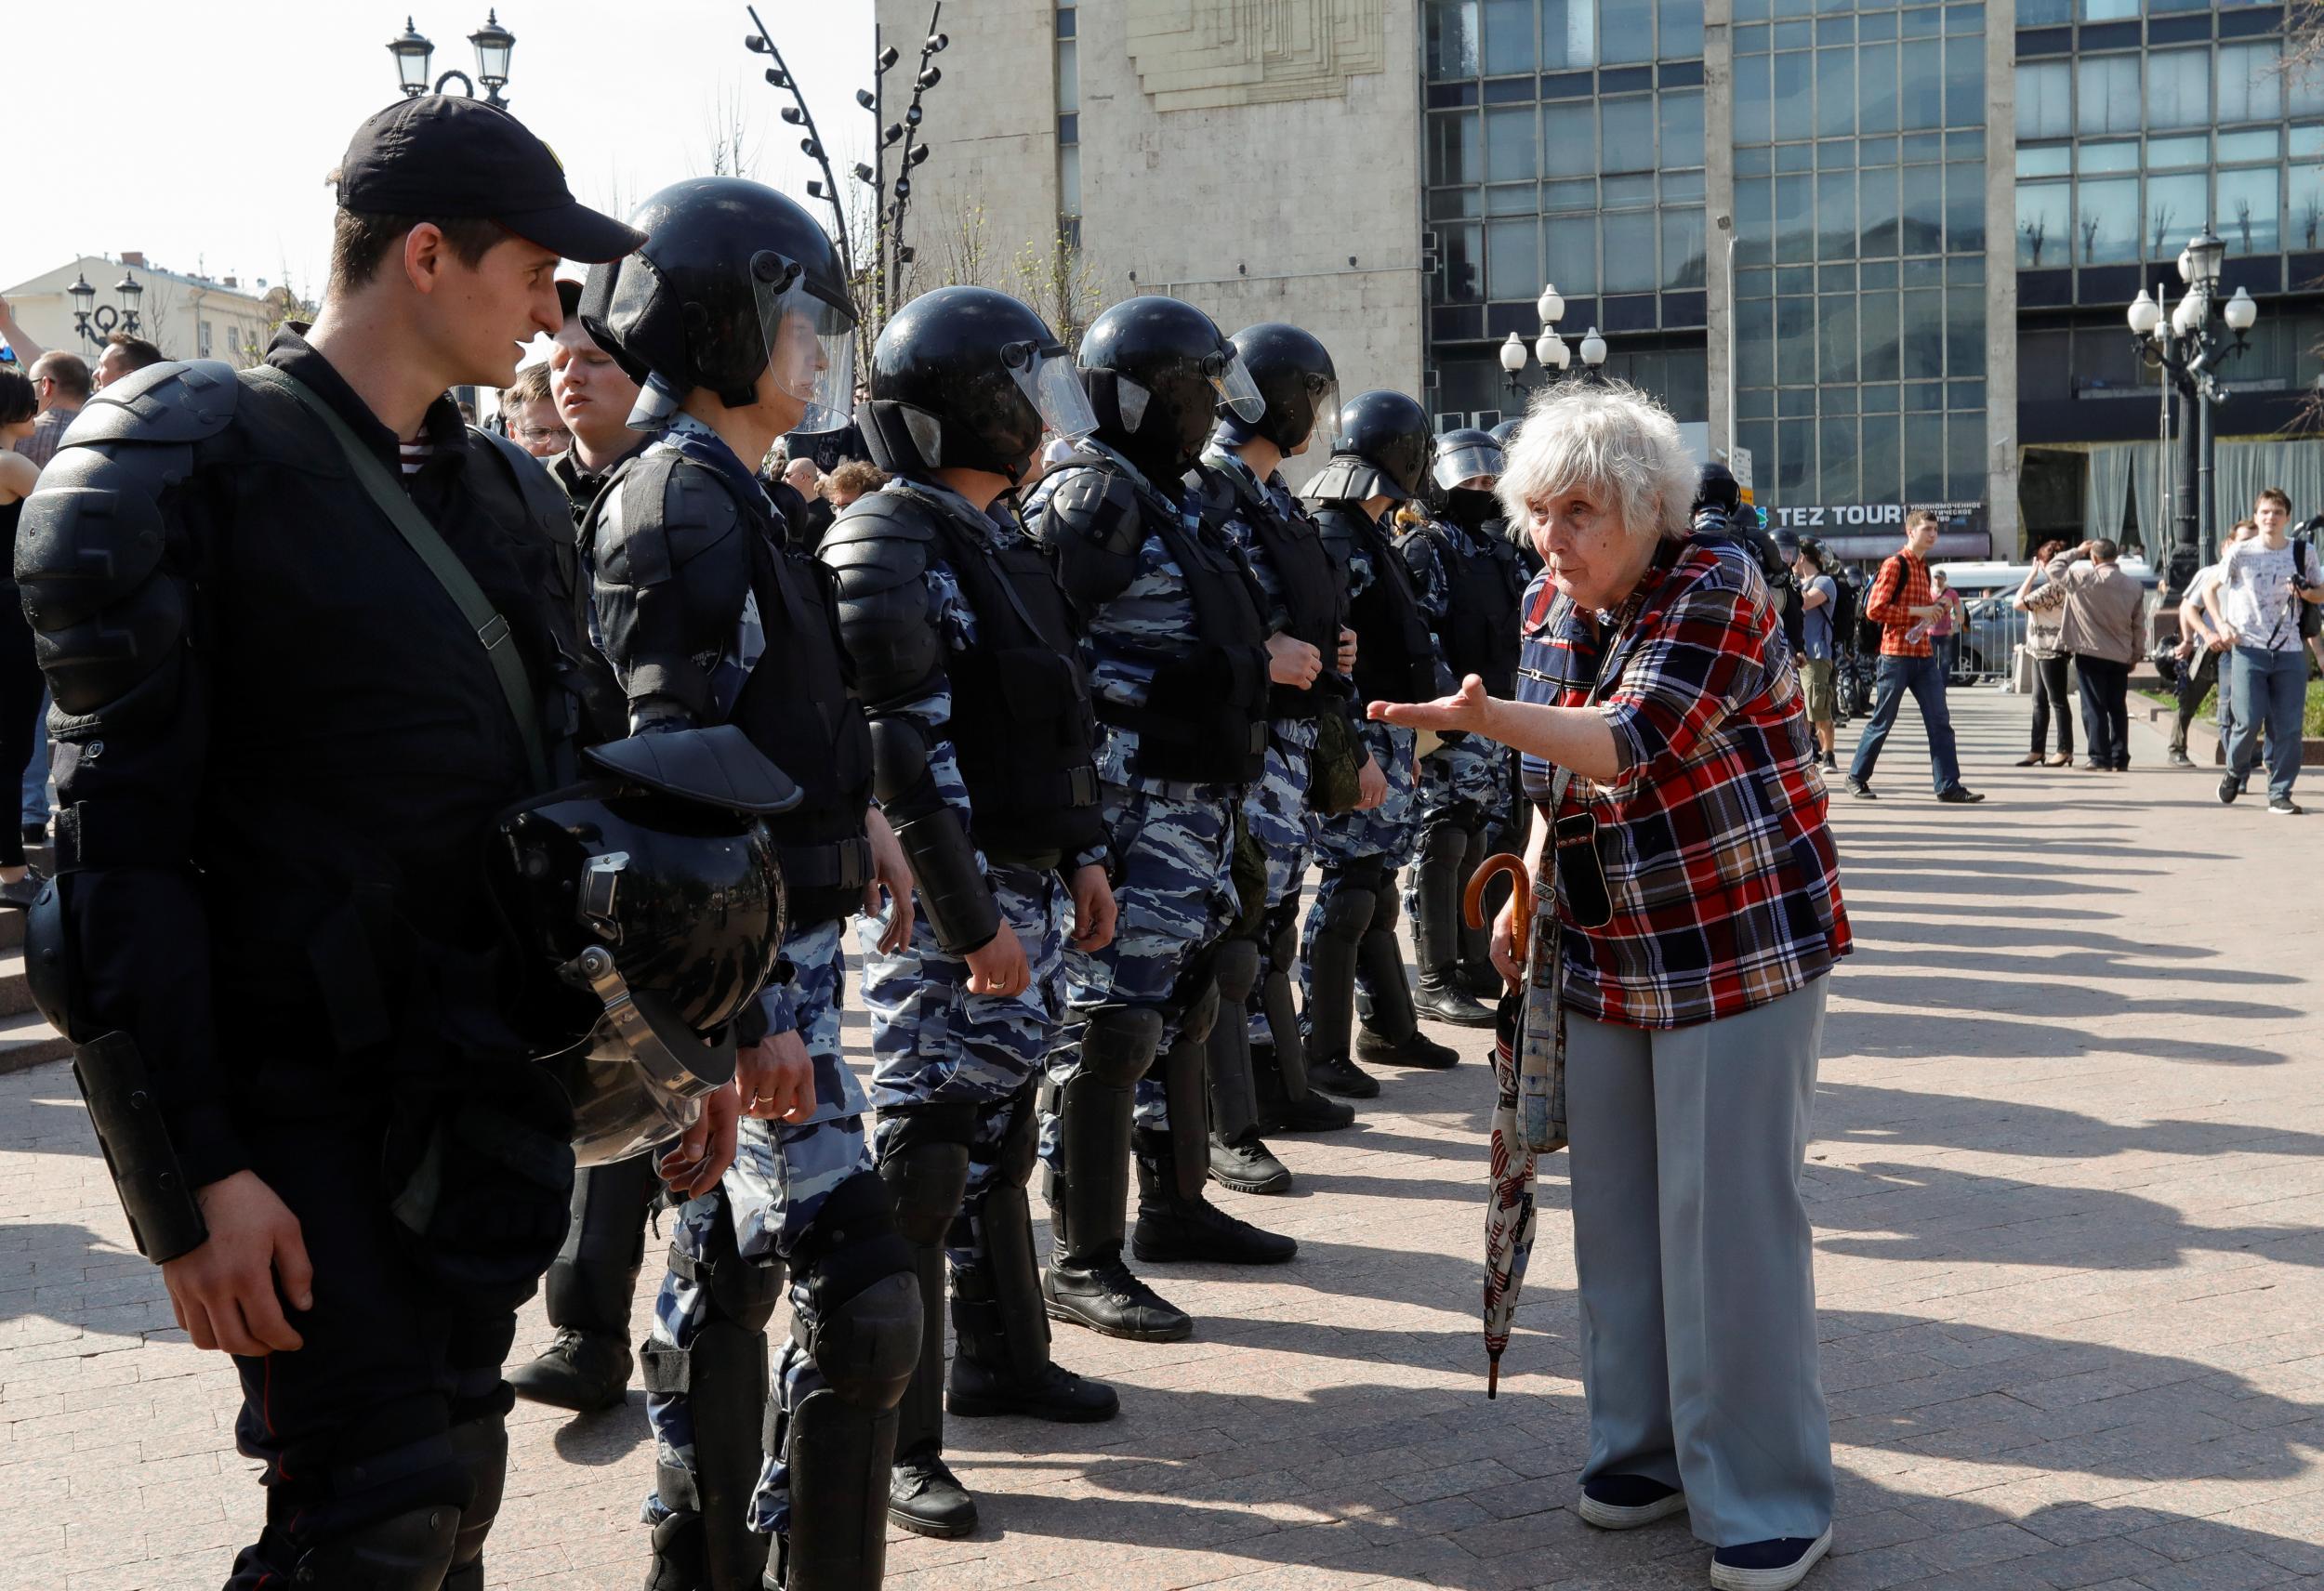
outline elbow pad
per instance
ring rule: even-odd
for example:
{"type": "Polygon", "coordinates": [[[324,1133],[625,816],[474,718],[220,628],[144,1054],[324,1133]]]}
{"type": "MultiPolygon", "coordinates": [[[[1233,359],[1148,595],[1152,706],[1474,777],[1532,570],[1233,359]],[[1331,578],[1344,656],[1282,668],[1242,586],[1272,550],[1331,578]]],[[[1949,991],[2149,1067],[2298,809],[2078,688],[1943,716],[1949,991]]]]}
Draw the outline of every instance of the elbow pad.
{"type": "Polygon", "coordinates": [[[920,912],[927,917],[942,949],[956,955],[980,947],[997,934],[1000,916],[971,838],[958,812],[944,801],[927,760],[927,743],[918,725],[897,715],[877,717],[871,722],[876,795],[911,865],[920,912]]]}
{"type": "Polygon", "coordinates": [[[1085,467],[1068,471],[1028,523],[1028,529],[1054,558],[1060,583],[1077,609],[1086,614],[1116,598],[1136,576],[1139,550],[1144,540],[1144,520],[1134,489],[1127,480],[1109,471],[1085,467]]]}

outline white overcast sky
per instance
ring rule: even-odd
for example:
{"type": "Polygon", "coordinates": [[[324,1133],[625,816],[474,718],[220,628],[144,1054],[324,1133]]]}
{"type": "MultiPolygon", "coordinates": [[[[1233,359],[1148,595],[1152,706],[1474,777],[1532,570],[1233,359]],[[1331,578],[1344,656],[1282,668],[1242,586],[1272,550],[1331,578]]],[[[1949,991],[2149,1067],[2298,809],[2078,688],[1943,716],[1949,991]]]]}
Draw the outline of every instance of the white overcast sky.
{"type": "MultiPolygon", "coordinates": [[[[81,255],[139,250],[164,269],[282,281],[319,293],[327,256],[332,194],[324,182],[357,125],[397,95],[388,40],[403,32],[408,7],[350,0],[114,0],[102,6],[9,0],[0,35],[7,85],[9,196],[0,226],[0,289],[81,255]]],[[[576,196],[595,205],[629,207],[664,183],[706,172],[718,104],[740,101],[758,151],[748,174],[803,200],[812,168],[777,111],[788,99],[762,82],[768,60],[743,48],[750,20],[738,0],[510,0],[496,8],[516,41],[506,95],[511,110],[557,151],[576,196]]],[[[871,118],[852,99],[871,79],[872,0],[758,0],[759,12],[800,80],[840,175],[870,148],[871,118]]],[[[433,70],[475,68],[466,35],[483,22],[487,0],[426,0],[410,16],[436,46],[433,70]]]]}

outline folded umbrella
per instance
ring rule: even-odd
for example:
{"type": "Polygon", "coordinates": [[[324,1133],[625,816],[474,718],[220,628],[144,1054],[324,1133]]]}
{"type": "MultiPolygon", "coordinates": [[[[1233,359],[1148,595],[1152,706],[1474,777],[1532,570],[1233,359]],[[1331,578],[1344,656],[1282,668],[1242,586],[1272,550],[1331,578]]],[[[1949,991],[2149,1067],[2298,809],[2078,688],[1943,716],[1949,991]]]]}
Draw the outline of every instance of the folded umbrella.
{"type": "MultiPolygon", "coordinates": [[[[1464,893],[1464,914],[1471,927],[1483,927],[1482,896],[1492,876],[1506,872],[1512,875],[1512,956],[1523,969],[1522,981],[1503,993],[1497,1010],[1494,1063],[1497,1089],[1491,1125],[1490,1182],[1486,1227],[1486,1265],[1483,1298],[1483,1325],[1488,1359],[1488,1399],[1497,1397],[1500,1360],[1510,1339],[1513,1316],[1534,1241],[1536,1217],[1535,1183],[1538,1155],[1564,1147],[1563,1093],[1553,1010],[1528,1029],[1527,1007],[1537,971],[1532,885],[1524,860],[1504,852],[1488,858],[1475,871],[1464,893]]],[[[1547,954],[1556,954],[1554,932],[1550,934],[1547,954]]]]}

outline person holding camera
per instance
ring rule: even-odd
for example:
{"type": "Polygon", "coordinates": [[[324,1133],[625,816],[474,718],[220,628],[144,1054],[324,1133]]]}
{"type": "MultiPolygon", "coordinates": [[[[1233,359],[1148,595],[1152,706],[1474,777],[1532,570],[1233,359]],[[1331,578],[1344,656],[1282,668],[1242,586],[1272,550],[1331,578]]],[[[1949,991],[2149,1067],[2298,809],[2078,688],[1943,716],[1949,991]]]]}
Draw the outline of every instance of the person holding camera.
{"type": "Polygon", "coordinates": [[[2069,767],[2073,759],[2073,710],[2068,691],[2069,657],[2062,642],[2066,587],[2049,580],[2045,572],[2051,559],[2067,549],[2063,540],[2052,540],[2039,548],[2020,589],[2012,598],[2012,608],[2027,615],[2026,652],[2035,666],[2030,750],[2017,767],[2069,767]],[[2053,715],[2056,730],[2057,752],[2044,756],[2053,715]]]}
{"type": "Polygon", "coordinates": [[[2302,757],[2303,713],[2307,674],[2304,639],[2324,598],[2324,582],[2313,561],[2288,538],[2289,498],[2279,488],[2263,488],[2253,506],[2257,535],[2230,545],[2222,557],[2215,603],[2225,615],[2221,637],[2232,651],[2236,721],[2228,747],[2228,770],[2218,788],[2222,804],[2232,804],[2258,761],[2264,727],[2271,814],[2300,815],[2303,809],[2291,799],[2302,757]]]}
{"type": "Polygon", "coordinates": [[[2049,581],[2063,589],[2061,641],[2075,663],[2088,756],[2082,767],[2094,772],[2129,770],[2127,694],[2130,671],[2140,651],[2146,591],[2138,580],[2119,568],[2119,546],[2111,539],[2096,538],[2055,555],[2045,567],[2049,581]]]}
{"type": "MultiPolygon", "coordinates": [[[[1552,1032],[1563,1063],[1591,1451],[1581,1475],[1580,1517],[1599,1529],[1626,1530],[1682,1511],[1713,1552],[1710,1584],[1732,1591],[1787,1591],[1829,1550],[1834,1493],[1828,1420],[1819,1380],[1810,1224],[1799,1193],[1830,971],[1852,944],[1802,696],[1757,564],[1699,543],[1686,530],[1695,473],[1669,413],[1628,386],[1589,387],[1539,398],[1510,449],[1499,493],[1547,563],[1528,592],[1518,701],[1492,700],[1472,674],[1454,695],[1425,703],[1372,703],[1369,716],[1406,726],[1483,735],[1518,749],[1534,817],[1527,865],[1542,882],[1527,1026],[1552,1032]]],[[[1512,957],[1513,904],[1496,922],[1493,958],[1513,988],[1527,980],[1512,957]]]]}

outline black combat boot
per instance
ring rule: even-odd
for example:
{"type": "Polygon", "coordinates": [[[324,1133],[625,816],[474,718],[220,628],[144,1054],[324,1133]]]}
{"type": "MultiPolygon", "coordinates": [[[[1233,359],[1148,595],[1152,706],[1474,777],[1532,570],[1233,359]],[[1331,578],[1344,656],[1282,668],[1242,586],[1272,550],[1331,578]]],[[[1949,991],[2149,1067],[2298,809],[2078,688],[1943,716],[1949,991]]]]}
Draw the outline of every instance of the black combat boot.
{"type": "Polygon", "coordinates": [[[1184,1261],[1253,1265],[1284,1263],[1296,1256],[1296,1240],[1267,1232],[1220,1211],[1204,1198],[1198,1186],[1189,1194],[1180,1185],[1170,1147],[1164,1136],[1139,1130],[1133,1140],[1139,1189],[1139,1214],[1131,1240],[1132,1253],[1143,1262],[1184,1261]]]}

